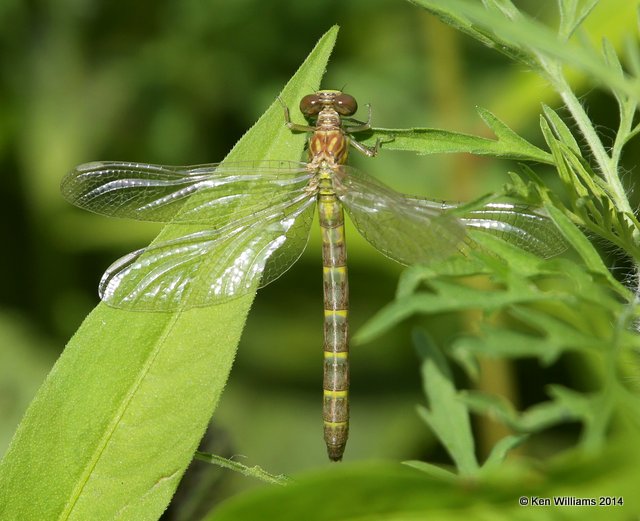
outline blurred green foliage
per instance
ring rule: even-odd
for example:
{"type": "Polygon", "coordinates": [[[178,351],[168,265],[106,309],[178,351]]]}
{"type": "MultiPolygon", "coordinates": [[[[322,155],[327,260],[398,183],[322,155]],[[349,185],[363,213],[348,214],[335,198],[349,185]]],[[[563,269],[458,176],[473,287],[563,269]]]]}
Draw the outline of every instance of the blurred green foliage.
{"type": "MultiPolygon", "coordinates": [[[[63,201],[58,192],[59,179],[73,166],[90,160],[114,159],[173,164],[192,164],[219,160],[264,110],[315,42],[335,22],[343,27],[323,86],[341,88],[373,106],[374,125],[384,127],[426,126],[489,135],[473,107],[484,106],[537,145],[544,144],[538,126],[539,101],[555,107],[561,104],[552,91],[531,73],[460,35],[410,4],[394,0],[325,0],[321,2],[238,0],[163,0],[138,2],[79,0],[63,2],[5,0],[0,6],[0,156],[3,202],[0,208],[2,241],[0,303],[0,361],[5,365],[0,375],[0,406],[0,443],[7,443],[28,400],[25,394],[34,392],[47,367],[97,300],[95,287],[104,268],[119,255],[148,243],[159,229],[154,225],[116,221],[80,212],[63,201]]],[[[322,308],[319,241],[315,235],[305,255],[287,275],[259,293],[242,340],[236,364],[215,420],[218,426],[228,430],[234,453],[243,453],[277,474],[324,463],[320,416],[322,308]]],[[[406,325],[369,344],[354,346],[352,431],[347,458],[420,458],[431,449],[429,435],[412,408],[420,399],[419,366],[406,325]]],[[[470,156],[418,157],[389,152],[374,160],[352,158],[354,163],[401,191],[437,198],[468,199],[499,188],[506,179],[508,164],[470,156]]],[[[399,270],[348,229],[354,331],[393,297],[399,270]]],[[[595,46],[603,33],[619,48],[624,34],[635,31],[635,5],[627,0],[603,0],[587,23],[585,37],[592,31],[595,46]]],[[[521,402],[533,403],[542,380],[567,383],[581,367],[561,363],[553,373],[519,365],[521,402]]],[[[605,94],[589,93],[588,112],[602,128],[614,128],[617,118],[605,94]]],[[[420,320],[436,339],[447,339],[463,327],[464,316],[446,316],[420,320]]],[[[552,22],[557,16],[553,4],[531,1],[518,3],[538,18],[552,22]]],[[[572,78],[578,91],[588,93],[594,85],[577,74],[572,78]]],[[[638,152],[629,152],[624,159],[629,168],[638,162],[638,152]]],[[[624,278],[625,260],[611,256],[624,278]]]]}

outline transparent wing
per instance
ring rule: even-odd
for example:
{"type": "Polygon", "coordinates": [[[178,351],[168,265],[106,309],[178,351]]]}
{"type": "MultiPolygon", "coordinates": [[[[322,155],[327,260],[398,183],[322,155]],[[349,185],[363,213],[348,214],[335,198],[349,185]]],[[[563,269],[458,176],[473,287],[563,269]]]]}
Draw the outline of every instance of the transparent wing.
{"type": "MultiPolygon", "coordinates": [[[[561,253],[568,248],[563,237],[553,223],[545,214],[543,210],[523,205],[507,203],[490,203],[478,209],[470,211],[459,216],[464,225],[499,237],[516,246],[544,258],[551,257],[561,253]]],[[[405,198],[417,208],[426,208],[442,212],[456,208],[458,204],[447,202],[442,202],[412,197],[405,198]]]]}
{"type": "Polygon", "coordinates": [[[440,209],[416,204],[410,199],[386,186],[363,172],[350,167],[342,167],[334,177],[334,188],[338,197],[358,230],[375,248],[392,259],[403,264],[427,263],[442,259],[464,251],[466,235],[463,223],[455,216],[446,214],[440,209]]]}
{"type": "Polygon", "coordinates": [[[100,297],[108,304],[115,307],[151,311],[168,311],[215,304],[244,295],[252,289],[265,285],[282,275],[299,257],[306,246],[315,205],[315,194],[301,189],[298,194],[285,202],[265,205],[255,213],[230,222],[218,229],[199,231],[134,252],[120,259],[107,270],[100,283],[100,297]]]}
{"type": "Polygon", "coordinates": [[[87,210],[104,215],[162,222],[205,223],[214,228],[225,223],[232,217],[236,219],[250,215],[260,209],[266,198],[270,201],[273,194],[288,194],[306,185],[311,176],[304,163],[284,161],[253,161],[249,162],[232,162],[181,167],[123,162],[96,162],[80,165],[66,175],[61,184],[61,190],[65,198],[73,204],[87,210]]]}

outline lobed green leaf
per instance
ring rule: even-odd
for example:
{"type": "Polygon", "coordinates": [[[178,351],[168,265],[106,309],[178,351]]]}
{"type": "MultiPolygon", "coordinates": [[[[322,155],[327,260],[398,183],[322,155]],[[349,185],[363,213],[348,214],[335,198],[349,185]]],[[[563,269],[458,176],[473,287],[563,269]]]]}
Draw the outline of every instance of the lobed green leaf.
{"type": "Polygon", "coordinates": [[[419,407],[419,414],[442,443],[456,465],[459,475],[464,476],[471,476],[477,473],[479,467],[475,455],[475,445],[468,411],[466,407],[457,397],[457,392],[452,375],[445,357],[429,338],[421,331],[416,331],[414,335],[414,344],[422,361],[421,366],[422,379],[424,391],[428,401],[428,407],[419,407]]]}

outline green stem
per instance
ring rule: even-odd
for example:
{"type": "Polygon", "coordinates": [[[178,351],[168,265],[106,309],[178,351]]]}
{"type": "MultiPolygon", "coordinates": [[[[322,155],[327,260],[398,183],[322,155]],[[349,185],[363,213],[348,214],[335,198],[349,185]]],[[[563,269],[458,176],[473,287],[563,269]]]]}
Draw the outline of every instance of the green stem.
{"type": "Polygon", "coordinates": [[[238,472],[244,475],[256,478],[272,484],[285,485],[293,481],[285,475],[275,475],[268,472],[258,466],[250,467],[238,462],[223,457],[208,453],[199,451],[196,451],[194,455],[194,459],[214,464],[224,468],[230,469],[238,472]]]}
{"type": "Polygon", "coordinates": [[[607,153],[592,124],[583,107],[567,83],[563,75],[553,75],[553,83],[578,126],[583,136],[587,142],[593,154],[599,170],[606,182],[609,189],[609,193],[617,209],[623,212],[633,213],[632,211],[623,186],[618,175],[617,167],[607,153]]]}
{"type": "MultiPolygon", "coordinates": [[[[583,107],[569,85],[563,73],[561,64],[548,60],[543,55],[537,55],[542,70],[546,73],[547,77],[566,105],[592,152],[601,174],[607,184],[607,192],[617,210],[633,216],[633,212],[618,174],[619,151],[614,150],[611,157],[608,154],[583,107]]],[[[640,295],[640,266],[639,262],[634,262],[636,282],[636,295],[640,295]]],[[[637,229],[634,235],[637,242],[639,234],[637,229]]]]}
{"type": "Polygon", "coordinates": [[[584,109],[566,80],[563,73],[561,64],[542,55],[536,54],[539,64],[554,88],[560,95],[575,121],[592,152],[601,174],[607,183],[609,194],[617,208],[621,211],[632,213],[631,208],[618,175],[617,167],[607,153],[592,124],[584,109]]]}

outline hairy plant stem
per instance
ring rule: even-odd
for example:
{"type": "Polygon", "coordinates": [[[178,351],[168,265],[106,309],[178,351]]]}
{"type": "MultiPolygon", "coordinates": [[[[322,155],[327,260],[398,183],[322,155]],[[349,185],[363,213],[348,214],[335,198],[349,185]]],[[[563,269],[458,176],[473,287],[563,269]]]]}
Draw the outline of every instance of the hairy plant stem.
{"type": "Polygon", "coordinates": [[[599,171],[607,184],[609,194],[618,210],[627,213],[632,213],[632,211],[623,186],[619,178],[617,165],[607,153],[590,120],[584,109],[562,75],[559,75],[552,78],[554,85],[578,126],[582,134],[593,154],[599,171]]]}
{"type": "MultiPolygon", "coordinates": [[[[584,108],[569,85],[563,73],[561,64],[549,60],[541,55],[537,55],[538,61],[555,90],[559,93],[565,105],[568,109],[592,152],[600,173],[606,182],[608,194],[614,205],[619,211],[634,215],[619,176],[618,169],[620,151],[614,147],[611,157],[609,156],[584,108]]],[[[634,262],[635,293],[636,297],[640,297],[640,266],[639,262],[634,262]]],[[[629,122],[623,121],[625,115],[621,113],[621,126],[629,122]]],[[[640,233],[637,229],[634,236],[638,242],[640,233]]]]}

